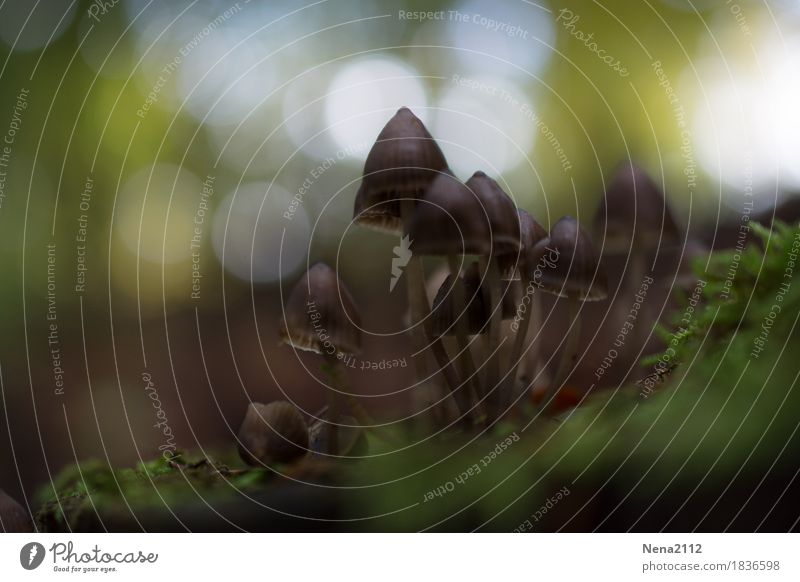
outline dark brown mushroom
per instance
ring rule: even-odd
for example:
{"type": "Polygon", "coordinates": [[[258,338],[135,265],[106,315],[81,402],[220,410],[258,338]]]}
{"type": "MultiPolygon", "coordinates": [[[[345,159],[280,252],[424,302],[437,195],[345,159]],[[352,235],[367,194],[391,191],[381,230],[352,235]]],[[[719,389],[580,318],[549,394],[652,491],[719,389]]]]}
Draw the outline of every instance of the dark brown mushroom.
{"type": "Polygon", "coordinates": [[[354,221],[368,227],[397,233],[402,232],[403,215],[402,200],[410,201],[412,210],[416,199],[420,198],[432,180],[448,167],[446,160],[438,145],[419,118],[406,107],[401,107],[379,134],[366,159],[361,186],[354,210],[354,221]],[[373,212],[378,212],[382,218],[376,222],[373,212]]]}
{"type": "Polygon", "coordinates": [[[335,455],[337,442],[336,428],[340,411],[341,393],[346,392],[342,359],[347,356],[360,354],[362,337],[360,315],[350,294],[333,269],[323,263],[316,263],[295,286],[289,296],[279,328],[279,335],[282,341],[294,347],[323,355],[328,366],[327,370],[330,378],[328,417],[331,434],[328,440],[332,448],[331,453],[335,455]]]}
{"type": "MultiPolygon", "coordinates": [[[[363,226],[386,232],[401,233],[413,214],[417,202],[432,181],[447,168],[447,162],[441,150],[424,125],[407,107],[401,107],[381,131],[366,160],[361,185],[356,196],[354,207],[354,221],[363,226]]],[[[423,322],[430,311],[424,287],[424,273],[421,261],[412,253],[405,270],[409,310],[412,319],[409,329],[415,353],[414,364],[420,381],[427,377],[424,352],[427,343],[423,322]]],[[[441,360],[441,351],[434,345],[434,354],[441,360]]],[[[448,376],[448,383],[454,383],[453,377],[448,376]]]]}
{"type": "Polygon", "coordinates": [[[305,455],[309,448],[309,431],[302,413],[294,405],[284,401],[276,401],[268,404],[252,403],[248,406],[246,414],[238,434],[238,449],[241,457],[247,464],[255,466],[270,465],[277,463],[288,463],[305,455]]]}
{"type": "Polygon", "coordinates": [[[528,276],[535,286],[545,291],[568,299],[569,321],[569,328],[560,362],[548,392],[539,407],[544,408],[566,378],[572,361],[577,355],[580,333],[579,302],[604,300],[607,296],[607,281],[601,265],[599,253],[587,232],[571,216],[564,216],[552,228],[549,236],[534,246],[527,260],[528,276]]]}
{"type": "Polygon", "coordinates": [[[679,243],[682,237],[661,189],[645,170],[634,163],[625,163],[618,166],[596,212],[593,227],[594,234],[604,253],[614,254],[647,251],[659,245],[674,245],[679,243]]]}
{"type": "Polygon", "coordinates": [[[554,225],[548,237],[538,242],[532,249],[527,262],[527,267],[534,283],[546,291],[560,297],[573,298],[579,301],[596,301],[605,299],[608,293],[606,277],[600,263],[600,255],[590,236],[572,216],[564,216],[554,225]],[[554,254],[559,260],[546,262],[543,268],[535,268],[546,254],[554,254]]]}
{"type": "Polygon", "coordinates": [[[521,246],[521,237],[520,220],[515,204],[496,181],[481,171],[477,171],[466,183],[466,187],[476,196],[488,222],[490,250],[479,257],[481,269],[488,280],[484,287],[485,299],[490,315],[485,383],[488,419],[492,421],[499,415],[503,402],[507,400],[505,382],[500,382],[500,332],[502,316],[502,298],[508,294],[510,284],[503,288],[500,257],[519,253],[521,246]]]}
{"type": "MultiPolygon", "coordinates": [[[[411,241],[411,250],[417,256],[441,256],[446,257],[454,285],[454,300],[457,305],[465,305],[466,295],[460,275],[464,255],[490,256],[492,249],[491,233],[488,218],[479,197],[449,172],[440,174],[429,186],[406,227],[405,233],[411,241]]],[[[469,346],[467,322],[464,318],[457,318],[456,334],[460,356],[458,360],[461,368],[462,379],[471,379],[469,389],[476,397],[478,385],[474,362],[469,346]]]]}
{"type": "MultiPolygon", "coordinates": [[[[537,243],[547,238],[548,232],[529,213],[522,209],[517,209],[520,226],[521,250],[517,253],[511,253],[498,257],[502,271],[508,276],[521,279],[521,297],[515,307],[514,320],[511,326],[515,336],[510,358],[510,369],[506,379],[506,386],[502,406],[509,406],[516,379],[516,375],[523,353],[531,323],[537,318],[540,311],[540,295],[530,278],[537,265],[528,266],[528,257],[537,243]]],[[[541,342],[537,341],[530,343],[525,351],[535,367],[538,361],[538,349],[541,342]]],[[[535,324],[534,329],[539,327],[535,324]]]]}

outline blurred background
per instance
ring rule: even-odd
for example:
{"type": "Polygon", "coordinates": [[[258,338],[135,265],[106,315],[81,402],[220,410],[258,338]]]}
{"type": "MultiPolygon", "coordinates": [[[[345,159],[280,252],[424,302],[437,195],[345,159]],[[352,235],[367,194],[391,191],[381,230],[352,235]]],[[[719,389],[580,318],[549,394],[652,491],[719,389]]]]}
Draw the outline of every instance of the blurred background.
{"type": "MultiPolygon", "coordinates": [[[[0,4],[0,258],[2,265],[0,487],[22,500],[73,459],[99,458],[118,466],[159,455],[167,425],[177,447],[192,449],[228,446],[250,400],[290,399],[311,413],[325,402],[317,360],[278,346],[276,328],[284,296],[309,265],[321,260],[334,264],[361,308],[366,332],[371,334],[362,358],[376,361],[408,357],[410,349],[402,333],[405,296],[388,290],[395,238],[352,227],[352,207],[365,157],[380,129],[400,106],[408,106],[424,121],[461,179],[482,168],[547,228],[566,213],[589,225],[617,164],[631,159],[646,169],[661,187],[686,241],[699,239],[704,247],[733,246],[742,214],[793,208],[800,185],[800,8],[795,1],[652,0],[648,2],[522,0],[443,2],[270,1],[12,0],[0,4]]],[[[379,416],[399,417],[406,395],[409,368],[351,375],[355,390],[379,416]]]]}

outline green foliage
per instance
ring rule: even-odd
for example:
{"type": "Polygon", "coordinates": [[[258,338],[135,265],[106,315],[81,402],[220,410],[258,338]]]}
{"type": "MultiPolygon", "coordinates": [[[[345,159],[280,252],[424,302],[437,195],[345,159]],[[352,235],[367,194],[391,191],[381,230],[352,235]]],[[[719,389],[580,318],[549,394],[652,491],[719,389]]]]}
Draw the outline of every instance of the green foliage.
{"type": "Polygon", "coordinates": [[[800,239],[800,225],[791,226],[777,221],[771,230],[757,223],[750,223],[750,232],[756,235],[758,244],[750,244],[742,251],[732,249],[713,253],[707,269],[699,258],[693,265],[693,270],[699,281],[705,281],[701,307],[695,310],[689,326],[683,326],[681,321],[691,298],[679,294],[684,309],[676,311],[668,325],[659,325],[657,332],[668,347],[665,352],[646,357],[641,362],[646,366],[655,366],[661,360],[668,360],[673,364],[687,361],[708,341],[727,343],[738,334],[760,326],[778,300],[783,314],[797,313],[800,306],[800,286],[790,284],[796,276],[793,264],[797,259],[797,250],[800,239]],[[789,288],[782,292],[781,285],[787,283],[789,288]]]}

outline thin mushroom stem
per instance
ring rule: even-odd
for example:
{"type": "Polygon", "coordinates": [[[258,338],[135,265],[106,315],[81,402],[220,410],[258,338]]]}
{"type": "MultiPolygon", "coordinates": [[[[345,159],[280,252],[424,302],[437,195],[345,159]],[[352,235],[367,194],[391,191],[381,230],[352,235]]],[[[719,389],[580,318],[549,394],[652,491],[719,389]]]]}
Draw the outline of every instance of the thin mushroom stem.
{"type": "Polygon", "coordinates": [[[458,259],[455,254],[449,254],[447,258],[453,284],[454,299],[451,303],[456,320],[455,328],[459,354],[457,358],[461,371],[461,377],[464,384],[453,394],[463,402],[466,400],[470,402],[470,406],[478,401],[474,386],[476,378],[475,364],[470,349],[468,337],[468,309],[466,301],[464,281],[461,277],[458,259]]]}
{"type": "Polygon", "coordinates": [[[338,427],[340,419],[341,409],[341,392],[344,392],[345,385],[343,377],[343,370],[340,359],[335,354],[329,354],[325,353],[325,359],[327,366],[327,371],[330,382],[328,397],[327,413],[328,427],[328,454],[333,455],[338,455],[338,427]]]}
{"type": "Polygon", "coordinates": [[[451,393],[462,417],[465,418],[470,414],[470,410],[472,406],[469,396],[464,390],[458,390],[461,382],[453,364],[453,360],[449,355],[440,336],[432,340],[431,344],[432,350],[442,373],[445,378],[451,393]]]}
{"type": "Polygon", "coordinates": [[[556,373],[548,390],[537,408],[537,412],[544,410],[547,406],[549,402],[561,388],[561,384],[566,380],[571,369],[573,361],[578,351],[580,335],[580,325],[579,310],[580,302],[578,298],[571,295],[568,299],[568,308],[570,325],[563,352],[556,373]]]}
{"type": "Polygon", "coordinates": [[[480,257],[481,269],[486,275],[488,282],[488,291],[483,295],[488,299],[487,304],[490,312],[488,339],[488,346],[485,381],[485,388],[487,395],[487,412],[489,421],[494,420],[499,412],[502,393],[499,385],[500,355],[500,328],[502,323],[501,292],[501,284],[499,270],[496,258],[492,257],[480,257]]]}
{"type": "MultiPolygon", "coordinates": [[[[523,312],[517,325],[516,334],[510,357],[510,369],[506,381],[506,387],[504,397],[501,406],[505,408],[510,405],[516,383],[516,375],[523,353],[523,347],[526,343],[529,328],[532,320],[538,318],[538,295],[534,290],[529,305],[523,312]]],[[[525,352],[531,351],[530,357],[538,359],[538,342],[531,342],[525,352]]],[[[532,283],[528,278],[523,278],[523,292],[522,305],[524,305],[524,299],[527,295],[529,288],[533,289],[532,283]]]]}
{"type": "MultiPolygon", "coordinates": [[[[428,329],[430,309],[425,284],[424,272],[420,257],[412,255],[408,263],[406,271],[407,281],[407,289],[411,327],[412,344],[417,356],[415,360],[415,368],[418,382],[426,379],[428,375],[424,351],[426,345],[430,344],[434,356],[441,372],[451,392],[455,393],[460,383],[458,376],[452,366],[452,362],[439,337],[434,339],[428,329]]],[[[403,224],[407,223],[414,210],[414,201],[403,199],[401,203],[401,217],[403,224]]],[[[467,414],[469,410],[469,406],[461,410],[462,414],[467,414]]],[[[464,403],[459,404],[460,409],[464,403]]]]}
{"type": "MultiPolygon", "coordinates": [[[[328,411],[331,424],[329,436],[334,440],[328,441],[338,449],[338,428],[339,418],[333,419],[333,415],[339,416],[341,412],[342,393],[349,392],[347,384],[344,378],[344,368],[340,360],[335,356],[326,355],[326,360],[328,367],[328,375],[333,389],[330,391],[333,395],[328,406],[322,409],[328,411]]],[[[375,422],[366,410],[353,395],[348,394],[346,399],[354,416],[361,424],[363,429],[369,431],[381,440],[390,444],[396,445],[400,442],[388,435],[383,431],[374,426],[375,422]]],[[[338,451],[331,450],[329,454],[338,454],[338,451]]]]}
{"type": "MultiPolygon", "coordinates": [[[[409,309],[411,322],[410,332],[413,348],[416,355],[414,359],[417,381],[423,381],[427,376],[427,368],[425,358],[425,349],[427,342],[424,328],[421,323],[424,319],[429,309],[425,288],[424,273],[420,257],[412,254],[406,268],[406,278],[409,309]]],[[[411,199],[402,199],[401,204],[401,217],[403,224],[408,224],[415,207],[415,201],[411,199]]]]}

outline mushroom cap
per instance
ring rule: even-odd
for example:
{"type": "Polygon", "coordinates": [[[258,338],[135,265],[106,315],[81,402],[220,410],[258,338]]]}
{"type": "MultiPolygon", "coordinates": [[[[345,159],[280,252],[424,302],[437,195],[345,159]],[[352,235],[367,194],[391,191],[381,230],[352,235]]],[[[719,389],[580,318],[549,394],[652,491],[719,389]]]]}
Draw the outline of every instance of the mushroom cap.
{"type": "Polygon", "coordinates": [[[309,448],[309,431],[302,413],[293,405],[285,401],[276,401],[268,404],[252,403],[248,406],[246,414],[238,434],[238,447],[241,458],[249,465],[258,466],[262,464],[287,463],[305,455],[309,448]]]}
{"type": "Polygon", "coordinates": [[[279,334],[281,341],[296,348],[322,354],[333,355],[341,353],[356,355],[360,353],[362,336],[360,315],[350,294],[333,269],[324,263],[317,263],[307,271],[306,275],[294,286],[284,309],[284,316],[279,323],[279,334]]]}
{"type": "Polygon", "coordinates": [[[430,184],[423,197],[417,205],[411,218],[405,226],[405,234],[409,236],[412,252],[421,255],[469,254],[487,256],[492,253],[491,235],[487,215],[477,195],[450,172],[439,174],[430,184]]]}
{"type": "MultiPolygon", "coordinates": [[[[467,269],[463,277],[465,302],[468,304],[466,310],[457,308],[454,303],[455,293],[452,274],[448,276],[440,287],[433,301],[432,318],[432,330],[436,336],[450,336],[456,334],[456,315],[466,313],[468,334],[475,335],[487,332],[491,315],[484,299],[481,277],[477,262],[473,262],[467,269]]],[[[520,286],[512,284],[508,285],[502,299],[502,319],[510,319],[514,317],[521,294],[520,286]]]]}
{"type": "Polygon", "coordinates": [[[607,278],[601,265],[599,252],[588,234],[572,216],[564,216],[552,228],[548,237],[538,242],[531,250],[526,260],[529,279],[543,290],[561,297],[575,297],[582,301],[597,301],[607,298],[607,278]]]}
{"type": "Polygon", "coordinates": [[[389,226],[393,232],[401,232],[399,221],[401,217],[400,200],[405,199],[416,199],[421,196],[429,184],[439,173],[447,168],[447,162],[440,148],[420,119],[406,107],[401,107],[382,129],[370,151],[365,162],[361,187],[354,206],[354,220],[357,224],[386,231],[389,226]],[[373,210],[380,208],[379,218],[373,217],[373,210]]]}
{"type": "Polygon", "coordinates": [[[661,245],[677,244],[680,240],[680,233],[661,189],[645,170],[633,163],[625,163],[618,166],[595,214],[593,228],[597,240],[603,242],[604,252],[613,253],[630,252],[632,246],[642,247],[646,250],[661,245]]]}
{"type": "Polygon", "coordinates": [[[517,211],[520,233],[520,250],[501,255],[497,257],[501,272],[504,279],[519,279],[517,272],[525,268],[525,261],[528,254],[535,244],[547,237],[548,232],[526,211],[517,207],[517,211]]]}
{"type": "Polygon", "coordinates": [[[354,221],[360,225],[375,230],[392,234],[398,234],[403,232],[403,225],[398,204],[391,202],[380,202],[367,206],[364,184],[362,183],[357,192],[354,204],[354,221]]]}
{"type": "Polygon", "coordinates": [[[491,241],[492,255],[501,255],[509,253],[517,253],[521,247],[520,236],[520,221],[516,206],[509,196],[505,193],[496,181],[481,171],[476,171],[466,183],[466,187],[470,189],[479,200],[488,219],[491,241]]]}
{"type": "Polygon", "coordinates": [[[30,517],[23,507],[1,489],[0,492],[0,531],[7,533],[28,533],[33,531],[33,529],[30,517]]]}

